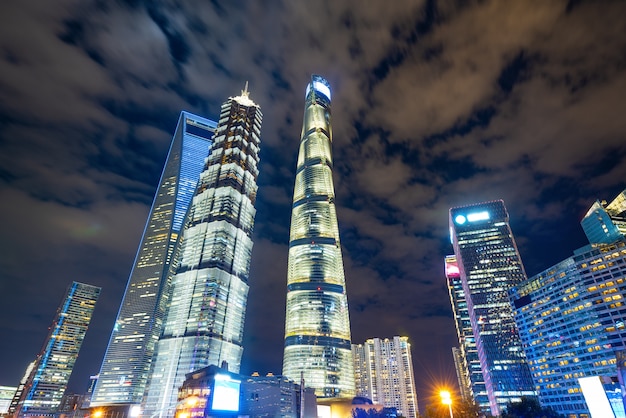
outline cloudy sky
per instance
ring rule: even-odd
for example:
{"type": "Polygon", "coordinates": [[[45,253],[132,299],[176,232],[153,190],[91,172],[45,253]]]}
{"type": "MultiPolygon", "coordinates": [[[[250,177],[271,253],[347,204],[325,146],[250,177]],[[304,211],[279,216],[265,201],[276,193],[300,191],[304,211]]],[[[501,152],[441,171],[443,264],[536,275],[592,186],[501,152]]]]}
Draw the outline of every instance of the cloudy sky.
{"type": "Polygon", "coordinates": [[[426,400],[437,381],[455,381],[450,348],[455,344],[455,332],[443,272],[443,257],[450,252],[447,219],[449,207],[503,198],[527,273],[533,275],[566,257],[586,242],[578,222],[595,199],[610,199],[626,187],[626,19],[626,3],[613,1],[292,1],[204,1],[22,0],[0,4],[0,341],[0,385],[16,385],[25,368],[39,350],[67,284],[75,279],[104,288],[69,389],[84,391],[89,375],[98,372],[180,110],[216,119],[221,101],[240,93],[245,81],[264,114],[257,214],[246,333],[243,372],[281,372],[287,252],[291,199],[306,85],[312,73],[324,75],[333,86],[334,174],[354,343],[373,337],[410,336],[419,396],[426,400]]]}

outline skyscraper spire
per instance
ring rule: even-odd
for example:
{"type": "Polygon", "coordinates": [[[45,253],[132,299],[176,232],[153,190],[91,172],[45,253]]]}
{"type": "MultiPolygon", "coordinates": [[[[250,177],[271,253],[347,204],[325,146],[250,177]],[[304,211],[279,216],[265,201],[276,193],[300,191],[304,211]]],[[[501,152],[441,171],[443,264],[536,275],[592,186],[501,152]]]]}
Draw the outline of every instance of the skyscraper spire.
{"type": "Polygon", "coordinates": [[[355,395],[355,387],[351,349],[351,340],[344,272],[337,220],[332,172],[332,156],[331,151],[332,133],[330,120],[331,91],[327,80],[314,74],[305,93],[306,100],[294,191],[290,234],[283,375],[297,381],[303,377],[309,387],[313,387],[318,397],[350,397],[355,395]]]}

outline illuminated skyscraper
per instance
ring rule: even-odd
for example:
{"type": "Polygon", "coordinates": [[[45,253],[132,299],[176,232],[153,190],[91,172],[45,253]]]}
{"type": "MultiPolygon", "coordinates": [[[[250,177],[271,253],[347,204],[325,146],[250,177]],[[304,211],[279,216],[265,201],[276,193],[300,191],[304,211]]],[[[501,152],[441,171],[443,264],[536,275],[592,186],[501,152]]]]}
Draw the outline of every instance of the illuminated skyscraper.
{"type": "Polygon", "coordinates": [[[450,220],[451,238],[458,263],[460,276],[479,360],[492,415],[498,416],[508,402],[515,402],[520,400],[522,396],[535,396],[530,372],[513,317],[513,313],[507,291],[527,278],[508,222],[509,218],[504,203],[500,200],[450,209],[450,220]]]}
{"type": "Polygon", "coordinates": [[[459,344],[458,352],[453,352],[459,383],[460,392],[463,399],[472,400],[485,411],[489,411],[489,403],[479,359],[467,304],[456,256],[450,255],[445,257],[445,271],[450,298],[453,311],[459,344]]]}
{"type": "Polygon", "coordinates": [[[332,158],[331,149],[332,135],[330,117],[331,95],[330,86],[324,78],[314,75],[306,88],[304,118],[297,167],[293,200],[288,261],[288,274],[283,375],[295,381],[300,381],[302,375],[307,387],[314,388],[318,397],[352,397],[355,392],[349,318],[342,257],[337,220],[332,172],[332,158]]]}
{"type": "Polygon", "coordinates": [[[10,410],[15,416],[50,414],[56,411],[60,404],[90,322],[101,288],[86,284],[73,282],[69,287],[58,310],[43,347],[23,387],[23,391],[15,394],[20,397],[14,400],[10,410]]]}
{"type": "Polygon", "coordinates": [[[371,399],[374,404],[380,404],[388,408],[396,408],[399,415],[409,418],[416,418],[419,412],[412,364],[411,347],[407,337],[396,336],[391,339],[382,339],[378,338],[368,339],[364,344],[352,345],[352,351],[355,373],[357,396],[362,396],[371,399]]]}
{"type": "Polygon", "coordinates": [[[174,249],[178,242],[181,229],[207,155],[216,123],[207,119],[185,112],[181,112],[150,212],[99,375],[90,406],[130,404],[140,404],[145,390],[156,342],[161,332],[167,301],[168,286],[167,277],[174,249]]]}
{"type": "Polygon", "coordinates": [[[144,415],[172,416],[178,393],[187,373],[212,365],[220,366],[226,361],[229,371],[238,372],[241,360],[244,320],[247,303],[250,260],[253,243],[251,237],[254,224],[262,114],[259,107],[249,98],[247,86],[240,96],[230,98],[223,104],[210,153],[200,177],[183,233],[182,240],[176,252],[168,307],[162,333],[158,342],[144,403],[145,407],[144,415]]]}

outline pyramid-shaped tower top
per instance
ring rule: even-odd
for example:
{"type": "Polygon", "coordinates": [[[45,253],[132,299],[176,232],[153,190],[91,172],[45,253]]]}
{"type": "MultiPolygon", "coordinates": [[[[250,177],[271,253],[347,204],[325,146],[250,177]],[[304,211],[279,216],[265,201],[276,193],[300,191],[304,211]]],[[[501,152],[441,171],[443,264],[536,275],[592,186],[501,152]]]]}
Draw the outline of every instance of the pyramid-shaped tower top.
{"type": "Polygon", "coordinates": [[[252,107],[250,106],[259,107],[257,104],[252,101],[249,97],[248,85],[248,81],[246,81],[244,88],[241,92],[241,96],[232,97],[231,99],[237,102],[242,105],[252,107]]]}

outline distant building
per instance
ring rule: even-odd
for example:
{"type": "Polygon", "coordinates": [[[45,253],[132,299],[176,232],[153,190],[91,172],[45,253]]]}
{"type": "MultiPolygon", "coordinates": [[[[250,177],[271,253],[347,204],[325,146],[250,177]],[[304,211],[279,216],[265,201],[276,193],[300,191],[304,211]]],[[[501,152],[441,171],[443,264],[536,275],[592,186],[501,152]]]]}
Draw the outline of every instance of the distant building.
{"type": "Polygon", "coordinates": [[[253,244],[252,237],[255,215],[262,115],[260,107],[250,99],[247,85],[239,96],[229,98],[222,106],[210,153],[200,177],[182,234],[182,240],[174,255],[169,302],[162,331],[157,343],[152,369],[143,403],[145,415],[164,416],[177,401],[177,392],[187,373],[211,365],[220,365],[225,361],[231,371],[238,372],[243,352],[243,332],[249,286],[250,262],[253,244]]]}
{"type": "Polygon", "coordinates": [[[593,407],[586,402],[580,382],[580,378],[612,376],[616,382],[623,379],[619,372],[617,357],[625,358],[626,345],[626,240],[622,239],[610,244],[592,244],[575,251],[574,255],[536,275],[511,289],[510,294],[520,335],[541,404],[570,417],[587,417],[593,407]]]}
{"type": "Polygon", "coordinates": [[[525,280],[526,276],[509,223],[509,217],[503,201],[499,200],[450,209],[450,223],[451,239],[458,265],[463,290],[491,412],[495,416],[500,415],[508,403],[521,400],[521,396],[535,396],[532,379],[513,316],[513,311],[508,298],[508,290],[513,286],[525,280]]]}
{"type": "Polygon", "coordinates": [[[0,414],[4,414],[9,411],[9,407],[13,398],[17,391],[17,387],[0,386],[0,414]]]}
{"type": "Polygon", "coordinates": [[[591,207],[581,221],[581,225],[590,243],[605,244],[611,243],[626,236],[626,190],[623,190],[609,205],[604,201],[596,201],[591,207]]]}
{"type": "Polygon", "coordinates": [[[14,415],[18,409],[19,402],[22,398],[23,393],[26,388],[26,386],[29,382],[32,374],[37,364],[37,360],[34,360],[28,365],[23,376],[20,381],[18,386],[9,405],[8,411],[9,415],[14,415]]]}
{"type": "Polygon", "coordinates": [[[314,390],[310,388],[302,389],[300,385],[282,376],[244,376],[230,372],[219,367],[212,365],[188,374],[178,393],[178,401],[171,414],[177,418],[190,417],[201,418],[213,416],[247,416],[251,418],[317,418],[317,405],[314,390]]]}
{"type": "Polygon", "coordinates": [[[288,262],[283,374],[293,380],[300,380],[302,374],[308,386],[315,388],[317,397],[353,397],[355,393],[349,316],[344,271],[337,219],[332,172],[333,160],[331,148],[332,142],[331,113],[331,91],[329,83],[321,76],[313,75],[305,93],[305,106],[293,197],[288,262]]]}
{"type": "Polygon", "coordinates": [[[387,408],[395,408],[398,414],[408,418],[416,418],[419,414],[417,396],[412,365],[411,347],[407,337],[396,336],[391,339],[382,339],[378,338],[368,339],[364,344],[352,345],[352,352],[354,365],[357,396],[369,398],[375,404],[380,404],[387,408]]]}
{"type": "Polygon", "coordinates": [[[92,406],[141,404],[144,393],[156,344],[161,332],[167,301],[169,286],[167,277],[175,248],[179,240],[184,218],[187,212],[206,158],[209,153],[209,147],[216,126],[215,122],[187,112],[181,112],[160,179],[117,317],[103,361],[91,401],[92,406]]]}
{"type": "Polygon", "coordinates": [[[453,347],[453,357],[458,379],[460,394],[462,399],[475,402],[484,411],[489,411],[489,402],[472,327],[466,299],[456,256],[450,255],[445,257],[445,272],[449,294],[455,322],[459,344],[459,348],[453,347]]]}
{"type": "Polygon", "coordinates": [[[58,310],[42,349],[19,397],[14,399],[15,405],[13,413],[17,416],[24,416],[48,414],[58,411],[71,374],[90,322],[101,288],[86,284],[73,282],[69,287],[58,310]]]}

